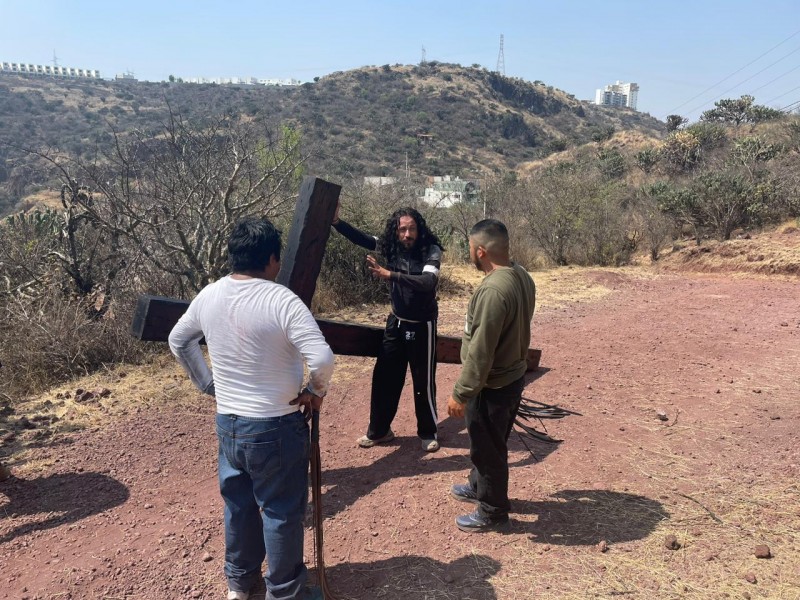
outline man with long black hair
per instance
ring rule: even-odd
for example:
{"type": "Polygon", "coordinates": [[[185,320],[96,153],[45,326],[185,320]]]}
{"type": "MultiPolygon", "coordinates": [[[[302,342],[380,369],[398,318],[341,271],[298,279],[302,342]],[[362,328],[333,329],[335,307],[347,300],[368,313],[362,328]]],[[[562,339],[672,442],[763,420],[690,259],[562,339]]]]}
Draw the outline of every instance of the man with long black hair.
{"type": "Polygon", "coordinates": [[[410,366],[413,384],[418,436],[425,451],[434,452],[438,450],[436,394],[435,374],[436,368],[436,345],[438,310],[436,295],[442,251],[438,238],[428,227],[422,215],[412,207],[397,209],[387,220],[383,234],[379,237],[370,236],[340,219],[338,207],[333,220],[334,228],[352,242],[371,251],[377,250],[384,258],[386,267],[381,266],[373,255],[367,255],[367,265],[373,275],[388,282],[390,286],[391,312],[387,319],[380,351],[373,371],[369,426],[366,434],[357,440],[359,446],[367,448],[394,440],[391,425],[397,411],[408,367],[410,366]]]}

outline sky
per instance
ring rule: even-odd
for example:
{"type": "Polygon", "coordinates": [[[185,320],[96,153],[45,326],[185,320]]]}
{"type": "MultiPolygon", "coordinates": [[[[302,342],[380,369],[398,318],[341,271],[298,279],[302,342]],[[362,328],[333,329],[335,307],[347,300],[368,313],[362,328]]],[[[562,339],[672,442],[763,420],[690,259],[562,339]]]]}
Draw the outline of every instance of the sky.
{"type": "Polygon", "coordinates": [[[800,0],[529,0],[525,1],[427,0],[347,0],[276,2],[272,0],[211,1],[207,0],[0,0],[0,61],[52,65],[55,55],[60,66],[99,70],[104,78],[132,71],[138,80],[165,81],[172,75],[183,78],[204,77],[296,78],[302,81],[368,65],[418,64],[422,59],[437,61],[498,69],[502,35],[504,75],[531,81],[539,80],[585,100],[594,100],[595,90],[618,81],[639,83],[638,109],[663,120],[668,114],[679,114],[694,122],[718,100],[752,94],[758,103],[782,109],[800,101],[800,0]]]}

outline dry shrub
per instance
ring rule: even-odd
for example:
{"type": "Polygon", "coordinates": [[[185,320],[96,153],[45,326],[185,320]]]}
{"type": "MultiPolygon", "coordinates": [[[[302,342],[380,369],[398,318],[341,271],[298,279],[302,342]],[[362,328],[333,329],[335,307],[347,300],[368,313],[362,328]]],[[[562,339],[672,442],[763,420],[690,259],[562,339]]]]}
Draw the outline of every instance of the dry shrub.
{"type": "Polygon", "coordinates": [[[333,230],[327,246],[312,307],[312,311],[322,313],[334,311],[342,307],[364,303],[388,301],[388,287],[382,282],[375,280],[367,270],[366,259],[367,250],[353,244],[333,230]]]}
{"type": "Polygon", "coordinates": [[[134,305],[132,298],[129,302],[114,302],[110,311],[101,318],[94,318],[93,299],[87,297],[65,296],[56,288],[36,298],[27,298],[19,295],[8,299],[2,307],[3,316],[0,328],[3,376],[0,389],[14,399],[41,391],[60,381],[83,375],[114,362],[139,360],[144,356],[146,349],[129,334],[129,326],[134,305]]]}

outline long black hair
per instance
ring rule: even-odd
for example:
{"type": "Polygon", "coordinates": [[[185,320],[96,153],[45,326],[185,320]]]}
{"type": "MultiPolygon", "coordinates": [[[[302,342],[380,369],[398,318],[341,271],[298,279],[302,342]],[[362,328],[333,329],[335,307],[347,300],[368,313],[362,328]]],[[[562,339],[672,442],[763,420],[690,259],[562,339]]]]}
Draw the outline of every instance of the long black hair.
{"type": "Polygon", "coordinates": [[[386,259],[387,263],[391,263],[401,248],[398,239],[398,229],[400,218],[405,216],[413,218],[417,225],[418,235],[413,252],[425,253],[430,246],[435,245],[441,249],[441,243],[438,238],[428,227],[424,218],[416,209],[409,207],[398,208],[387,220],[384,231],[378,240],[378,250],[386,259]]]}

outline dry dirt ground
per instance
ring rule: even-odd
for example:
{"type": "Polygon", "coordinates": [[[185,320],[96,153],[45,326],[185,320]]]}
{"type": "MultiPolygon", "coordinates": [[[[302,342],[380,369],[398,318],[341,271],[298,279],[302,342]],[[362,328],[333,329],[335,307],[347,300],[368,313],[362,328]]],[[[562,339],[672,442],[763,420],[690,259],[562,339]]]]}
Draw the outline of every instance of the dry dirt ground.
{"type": "MultiPolygon", "coordinates": [[[[406,390],[394,428],[399,437],[389,445],[363,451],[353,443],[366,427],[372,360],[342,357],[321,419],[325,558],[329,583],[341,599],[443,600],[629,598],[800,598],[800,375],[800,280],[795,276],[676,272],[689,259],[678,253],[664,268],[564,269],[536,273],[540,303],[534,318],[533,343],[543,351],[541,369],[530,377],[525,396],[582,413],[545,424],[560,445],[534,444],[532,457],[514,433],[510,442],[512,525],[506,533],[466,534],[455,529],[454,518],[472,507],[449,498],[449,486],[463,481],[468,470],[467,437],[461,423],[444,416],[446,397],[457,376],[458,365],[439,365],[438,379],[443,449],[425,455],[417,443],[410,393],[406,390]],[[757,558],[758,546],[768,546],[770,558],[757,558]]],[[[3,457],[15,476],[0,484],[0,599],[171,599],[224,597],[223,545],[211,403],[196,394],[166,355],[145,367],[117,367],[2,411],[3,457]],[[76,387],[110,394],[79,397],[76,387]]],[[[467,293],[443,301],[441,332],[457,335],[463,320],[467,293]]],[[[364,320],[381,321],[385,308],[370,306],[359,313],[364,320]]],[[[305,545],[313,578],[312,534],[308,528],[305,545]]],[[[797,233],[787,233],[790,248],[799,248],[797,233]]]]}

